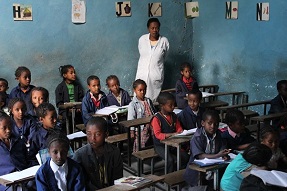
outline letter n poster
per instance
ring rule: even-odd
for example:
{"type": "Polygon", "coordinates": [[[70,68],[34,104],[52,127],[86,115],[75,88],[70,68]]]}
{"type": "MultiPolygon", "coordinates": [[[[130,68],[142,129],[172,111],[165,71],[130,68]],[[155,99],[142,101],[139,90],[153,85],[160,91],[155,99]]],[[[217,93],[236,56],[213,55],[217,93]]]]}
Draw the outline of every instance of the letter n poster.
{"type": "Polygon", "coordinates": [[[269,3],[257,3],[257,20],[260,21],[269,21],[270,10],[269,3]]]}

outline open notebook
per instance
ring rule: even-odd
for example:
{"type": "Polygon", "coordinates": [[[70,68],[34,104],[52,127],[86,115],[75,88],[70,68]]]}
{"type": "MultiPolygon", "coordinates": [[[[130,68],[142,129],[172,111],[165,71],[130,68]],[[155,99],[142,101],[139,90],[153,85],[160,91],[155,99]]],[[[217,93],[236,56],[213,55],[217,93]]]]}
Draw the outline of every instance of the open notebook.
{"type": "Polygon", "coordinates": [[[266,184],[268,184],[283,187],[287,187],[287,173],[280,171],[272,170],[272,171],[256,169],[252,169],[250,173],[262,179],[262,181],[266,184]]]}

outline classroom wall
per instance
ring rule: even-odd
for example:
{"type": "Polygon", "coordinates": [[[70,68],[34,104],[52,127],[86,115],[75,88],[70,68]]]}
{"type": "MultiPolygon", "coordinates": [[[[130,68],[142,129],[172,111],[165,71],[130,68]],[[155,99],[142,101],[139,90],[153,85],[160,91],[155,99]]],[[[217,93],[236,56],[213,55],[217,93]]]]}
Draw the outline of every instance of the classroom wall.
{"type": "MultiPolygon", "coordinates": [[[[54,91],[56,87],[62,80],[58,71],[59,66],[67,64],[71,64],[75,66],[79,80],[86,89],[86,78],[90,75],[98,75],[101,80],[102,89],[107,92],[105,85],[105,80],[108,75],[115,74],[120,78],[121,86],[131,92],[131,85],[135,77],[139,55],[137,45],[139,37],[147,32],[146,23],[148,19],[148,5],[151,1],[144,0],[136,1],[131,1],[132,11],[132,16],[124,18],[117,18],[115,12],[115,0],[100,0],[86,1],[87,9],[86,20],[86,24],[73,24],[71,21],[71,9],[72,5],[71,1],[51,0],[47,1],[31,0],[22,0],[14,1],[0,0],[0,66],[1,64],[0,76],[6,78],[9,82],[10,90],[17,85],[14,75],[15,69],[21,65],[27,66],[32,72],[32,84],[38,86],[46,87],[50,92],[50,102],[54,104],[54,91]],[[28,4],[32,4],[33,14],[33,21],[13,21],[13,16],[12,7],[13,3],[28,4]]],[[[179,0],[162,1],[162,17],[158,17],[162,25],[161,30],[161,34],[169,39],[170,43],[170,53],[166,63],[166,80],[163,87],[174,87],[176,79],[179,77],[178,66],[182,61],[191,60],[192,40],[192,20],[188,20],[184,18],[184,10],[183,1],[179,0]]]]}
{"type": "Polygon", "coordinates": [[[277,93],[276,86],[276,82],[282,79],[286,79],[287,51],[287,42],[286,38],[287,30],[286,18],[287,8],[287,0],[268,1],[248,0],[238,0],[238,20],[225,20],[225,0],[210,1],[206,0],[198,0],[199,4],[200,16],[193,19],[193,49],[192,56],[200,84],[205,84],[214,83],[219,84],[219,91],[246,91],[249,96],[249,101],[262,100],[274,98],[277,93]],[[269,2],[270,6],[270,21],[256,21],[256,3],[260,2],[269,2]]]}

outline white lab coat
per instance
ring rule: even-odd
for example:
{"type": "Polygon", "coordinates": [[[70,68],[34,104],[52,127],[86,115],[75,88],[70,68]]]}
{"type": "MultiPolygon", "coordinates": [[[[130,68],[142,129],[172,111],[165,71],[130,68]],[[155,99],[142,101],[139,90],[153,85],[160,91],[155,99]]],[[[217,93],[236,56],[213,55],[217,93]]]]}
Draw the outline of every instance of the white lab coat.
{"type": "Polygon", "coordinates": [[[147,85],[147,88],[146,97],[150,98],[152,101],[156,101],[157,98],[161,90],[164,79],[164,62],[167,55],[167,53],[169,49],[169,43],[167,38],[160,36],[158,41],[155,47],[152,50],[150,42],[149,37],[150,34],[146,34],[142,36],[141,36],[138,43],[138,47],[140,55],[136,76],[136,79],[141,79],[145,81],[147,85]]]}

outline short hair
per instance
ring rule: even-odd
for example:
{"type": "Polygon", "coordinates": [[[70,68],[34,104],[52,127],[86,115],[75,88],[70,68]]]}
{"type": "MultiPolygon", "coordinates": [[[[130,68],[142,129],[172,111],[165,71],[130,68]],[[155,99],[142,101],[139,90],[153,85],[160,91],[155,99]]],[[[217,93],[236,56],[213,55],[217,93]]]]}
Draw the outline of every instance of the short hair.
{"type": "Polygon", "coordinates": [[[246,148],[242,155],[245,160],[250,163],[259,166],[263,166],[267,165],[267,164],[272,156],[272,152],[270,148],[267,146],[263,144],[261,144],[257,142],[253,142],[246,148]]]}
{"type": "Polygon", "coordinates": [[[4,82],[8,88],[8,81],[6,79],[2,78],[0,78],[0,81],[4,82]]]}
{"type": "Polygon", "coordinates": [[[15,77],[20,77],[23,72],[30,72],[31,73],[29,69],[28,68],[24,66],[21,66],[17,68],[15,72],[15,77]]]}
{"type": "Polygon", "coordinates": [[[4,120],[5,119],[9,120],[9,123],[11,123],[11,119],[10,119],[9,115],[7,115],[4,111],[0,110],[0,121],[4,120]]]}
{"type": "Polygon", "coordinates": [[[235,109],[230,109],[232,110],[228,110],[225,117],[225,120],[228,125],[236,123],[238,120],[240,123],[244,123],[245,119],[244,114],[243,115],[242,111],[235,109]]]}
{"type": "Polygon", "coordinates": [[[62,65],[64,66],[60,66],[59,68],[60,76],[61,74],[62,78],[65,73],[66,75],[70,68],[74,68],[73,69],[75,68],[71,65],[62,65]]]}
{"type": "Polygon", "coordinates": [[[9,112],[12,116],[12,110],[14,105],[18,102],[22,102],[24,105],[24,109],[27,110],[27,108],[26,104],[24,100],[20,98],[13,98],[9,100],[8,107],[9,112]]]}
{"type": "Polygon", "coordinates": [[[189,91],[188,90],[188,95],[196,95],[199,99],[201,101],[203,96],[201,91],[198,89],[193,89],[189,91]]]}
{"type": "Polygon", "coordinates": [[[277,90],[280,91],[280,90],[284,84],[287,84],[287,80],[281,80],[277,82],[277,90]]]}
{"type": "Polygon", "coordinates": [[[43,87],[34,87],[31,91],[31,98],[32,96],[32,92],[35,91],[41,91],[43,95],[44,99],[44,102],[48,102],[49,100],[49,94],[48,90],[43,87]]]}
{"type": "Polygon", "coordinates": [[[114,79],[116,82],[117,80],[117,82],[120,87],[120,82],[117,76],[115,75],[111,75],[107,77],[106,80],[106,84],[108,87],[108,81],[112,79],[114,79]]]}
{"type": "Polygon", "coordinates": [[[202,118],[203,121],[207,120],[208,116],[211,116],[209,117],[214,118],[218,123],[220,120],[220,118],[218,112],[214,110],[208,110],[204,112],[202,118]]]}
{"type": "Polygon", "coordinates": [[[90,82],[93,80],[99,80],[100,82],[100,80],[97,76],[93,75],[92,75],[88,77],[87,80],[87,84],[90,85],[90,82]]]}
{"type": "Polygon", "coordinates": [[[105,119],[101,117],[91,117],[88,121],[86,125],[86,129],[89,126],[94,126],[92,125],[96,126],[101,130],[105,132],[107,132],[108,129],[108,125],[105,119]]]}
{"type": "Polygon", "coordinates": [[[135,88],[139,85],[145,85],[143,86],[147,87],[147,85],[145,81],[141,79],[138,79],[134,81],[133,84],[133,89],[137,89],[135,88]]]}
{"type": "Polygon", "coordinates": [[[66,135],[59,130],[56,130],[52,129],[54,130],[49,130],[49,132],[48,137],[46,142],[47,144],[47,148],[50,149],[50,145],[54,142],[56,142],[56,141],[64,144],[64,147],[68,150],[69,150],[70,144],[69,140],[66,135]]]}
{"type": "Polygon", "coordinates": [[[48,111],[56,111],[55,107],[50,103],[47,103],[45,102],[41,104],[34,110],[36,110],[36,114],[38,118],[42,117],[43,118],[46,116],[48,111]]]}
{"type": "Polygon", "coordinates": [[[266,137],[270,134],[274,135],[278,137],[278,141],[280,137],[280,133],[278,129],[274,128],[269,125],[266,125],[261,129],[260,134],[260,138],[261,140],[266,139],[266,137]]]}
{"type": "Polygon", "coordinates": [[[171,100],[174,101],[175,101],[175,99],[174,95],[168,92],[164,92],[160,93],[157,99],[158,103],[161,105],[163,105],[167,103],[167,101],[171,100]]]}
{"type": "Polygon", "coordinates": [[[186,68],[190,68],[188,69],[193,70],[193,66],[188,62],[183,62],[180,67],[181,72],[182,71],[186,68]]]}
{"type": "Polygon", "coordinates": [[[153,22],[157,22],[160,28],[161,23],[160,22],[157,18],[150,18],[147,22],[147,28],[149,28],[150,24],[153,22]]]}

